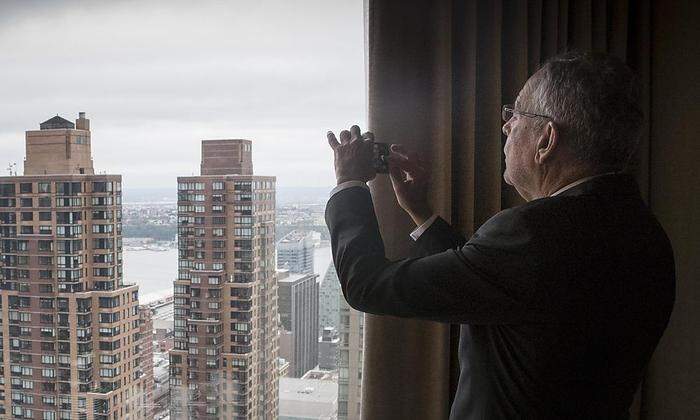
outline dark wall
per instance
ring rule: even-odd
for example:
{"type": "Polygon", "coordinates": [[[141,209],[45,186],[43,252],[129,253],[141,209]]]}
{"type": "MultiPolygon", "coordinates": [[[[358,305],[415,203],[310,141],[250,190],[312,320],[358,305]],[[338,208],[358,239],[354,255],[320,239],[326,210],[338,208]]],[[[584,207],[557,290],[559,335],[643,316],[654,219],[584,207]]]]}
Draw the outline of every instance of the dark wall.
{"type": "Polygon", "coordinates": [[[700,172],[698,168],[700,161],[700,47],[700,24],[700,1],[655,1],[652,7],[653,30],[652,35],[650,175],[650,204],[668,233],[674,248],[677,272],[677,298],[670,324],[653,358],[645,384],[642,402],[642,419],[681,419],[700,418],[700,172]]]}

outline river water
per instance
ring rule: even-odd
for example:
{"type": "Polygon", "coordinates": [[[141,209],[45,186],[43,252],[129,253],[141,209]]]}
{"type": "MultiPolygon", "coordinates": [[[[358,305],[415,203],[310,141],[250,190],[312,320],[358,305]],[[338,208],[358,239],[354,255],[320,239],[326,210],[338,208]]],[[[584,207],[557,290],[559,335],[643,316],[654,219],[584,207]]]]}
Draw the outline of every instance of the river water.
{"type": "MultiPolygon", "coordinates": [[[[172,293],[173,282],[177,276],[178,258],[177,248],[164,251],[138,250],[123,250],[124,283],[135,283],[139,285],[140,303],[144,304],[172,293]]],[[[331,261],[330,247],[314,249],[314,272],[319,275],[321,281],[331,261]]]]}

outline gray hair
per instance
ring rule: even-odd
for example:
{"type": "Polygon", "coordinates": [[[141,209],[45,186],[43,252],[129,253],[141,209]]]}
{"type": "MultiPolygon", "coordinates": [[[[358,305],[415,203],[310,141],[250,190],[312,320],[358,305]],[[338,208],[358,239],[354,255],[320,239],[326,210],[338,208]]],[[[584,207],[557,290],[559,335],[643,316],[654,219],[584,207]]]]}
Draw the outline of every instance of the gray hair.
{"type": "Polygon", "coordinates": [[[569,146],[580,163],[598,170],[621,171],[629,164],[638,144],[644,117],[641,107],[641,90],[636,76],[621,60],[609,55],[574,52],[568,52],[549,59],[538,72],[538,77],[530,99],[532,107],[538,112],[552,117],[564,144],[569,146]]]}

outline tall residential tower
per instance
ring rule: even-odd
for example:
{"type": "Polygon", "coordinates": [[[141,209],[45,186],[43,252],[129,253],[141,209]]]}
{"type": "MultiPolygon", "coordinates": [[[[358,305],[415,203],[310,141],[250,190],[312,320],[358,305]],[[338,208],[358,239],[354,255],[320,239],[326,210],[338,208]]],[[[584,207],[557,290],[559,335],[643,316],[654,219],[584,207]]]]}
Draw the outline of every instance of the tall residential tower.
{"type": "Polygon", "coordinates": [[[275,198],[275,177],[253,176],[250,140],[204,140],[202,144],[201,176],[178,177],[178,228],[179,268],[178,279],[174,282],[175,310],[175,347],[170,356],[171,380],[171,414],[173,418],[212,419],[276,419],[278,415],[278,332],[277,287],[274,258],[275,198]]]}
{"type": "Polygon", "coordinates": [[[150,334],[145,336],[138,305],[138,286],[123,284],[122,274],[121,175],[94,175],[89,122],[81,112],[75,124],[58,116],[40,124],[40,130],[26,131],[26,157],[23,176],[0,177],[0,304],[1,308],[0,399],[0,418],[67,419],[103,420],[120,418],[147,419],[150,415],[150,379],[143,352],[150,334]]]}

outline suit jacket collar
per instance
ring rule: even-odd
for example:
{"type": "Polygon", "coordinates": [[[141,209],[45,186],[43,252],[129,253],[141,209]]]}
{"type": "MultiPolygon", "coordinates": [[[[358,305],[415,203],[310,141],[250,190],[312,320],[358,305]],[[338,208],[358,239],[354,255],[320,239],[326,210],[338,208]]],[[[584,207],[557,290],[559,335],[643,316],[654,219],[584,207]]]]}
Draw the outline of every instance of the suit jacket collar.
{"type": "Polygon", "coordinates": [[[633,176],[625,173],[615,173],[602,175],[589,180],[563,191],[553,198],[564,196],[593,195],[635,196],[640,196],[639,188],[635,179],[633,176]]]}

